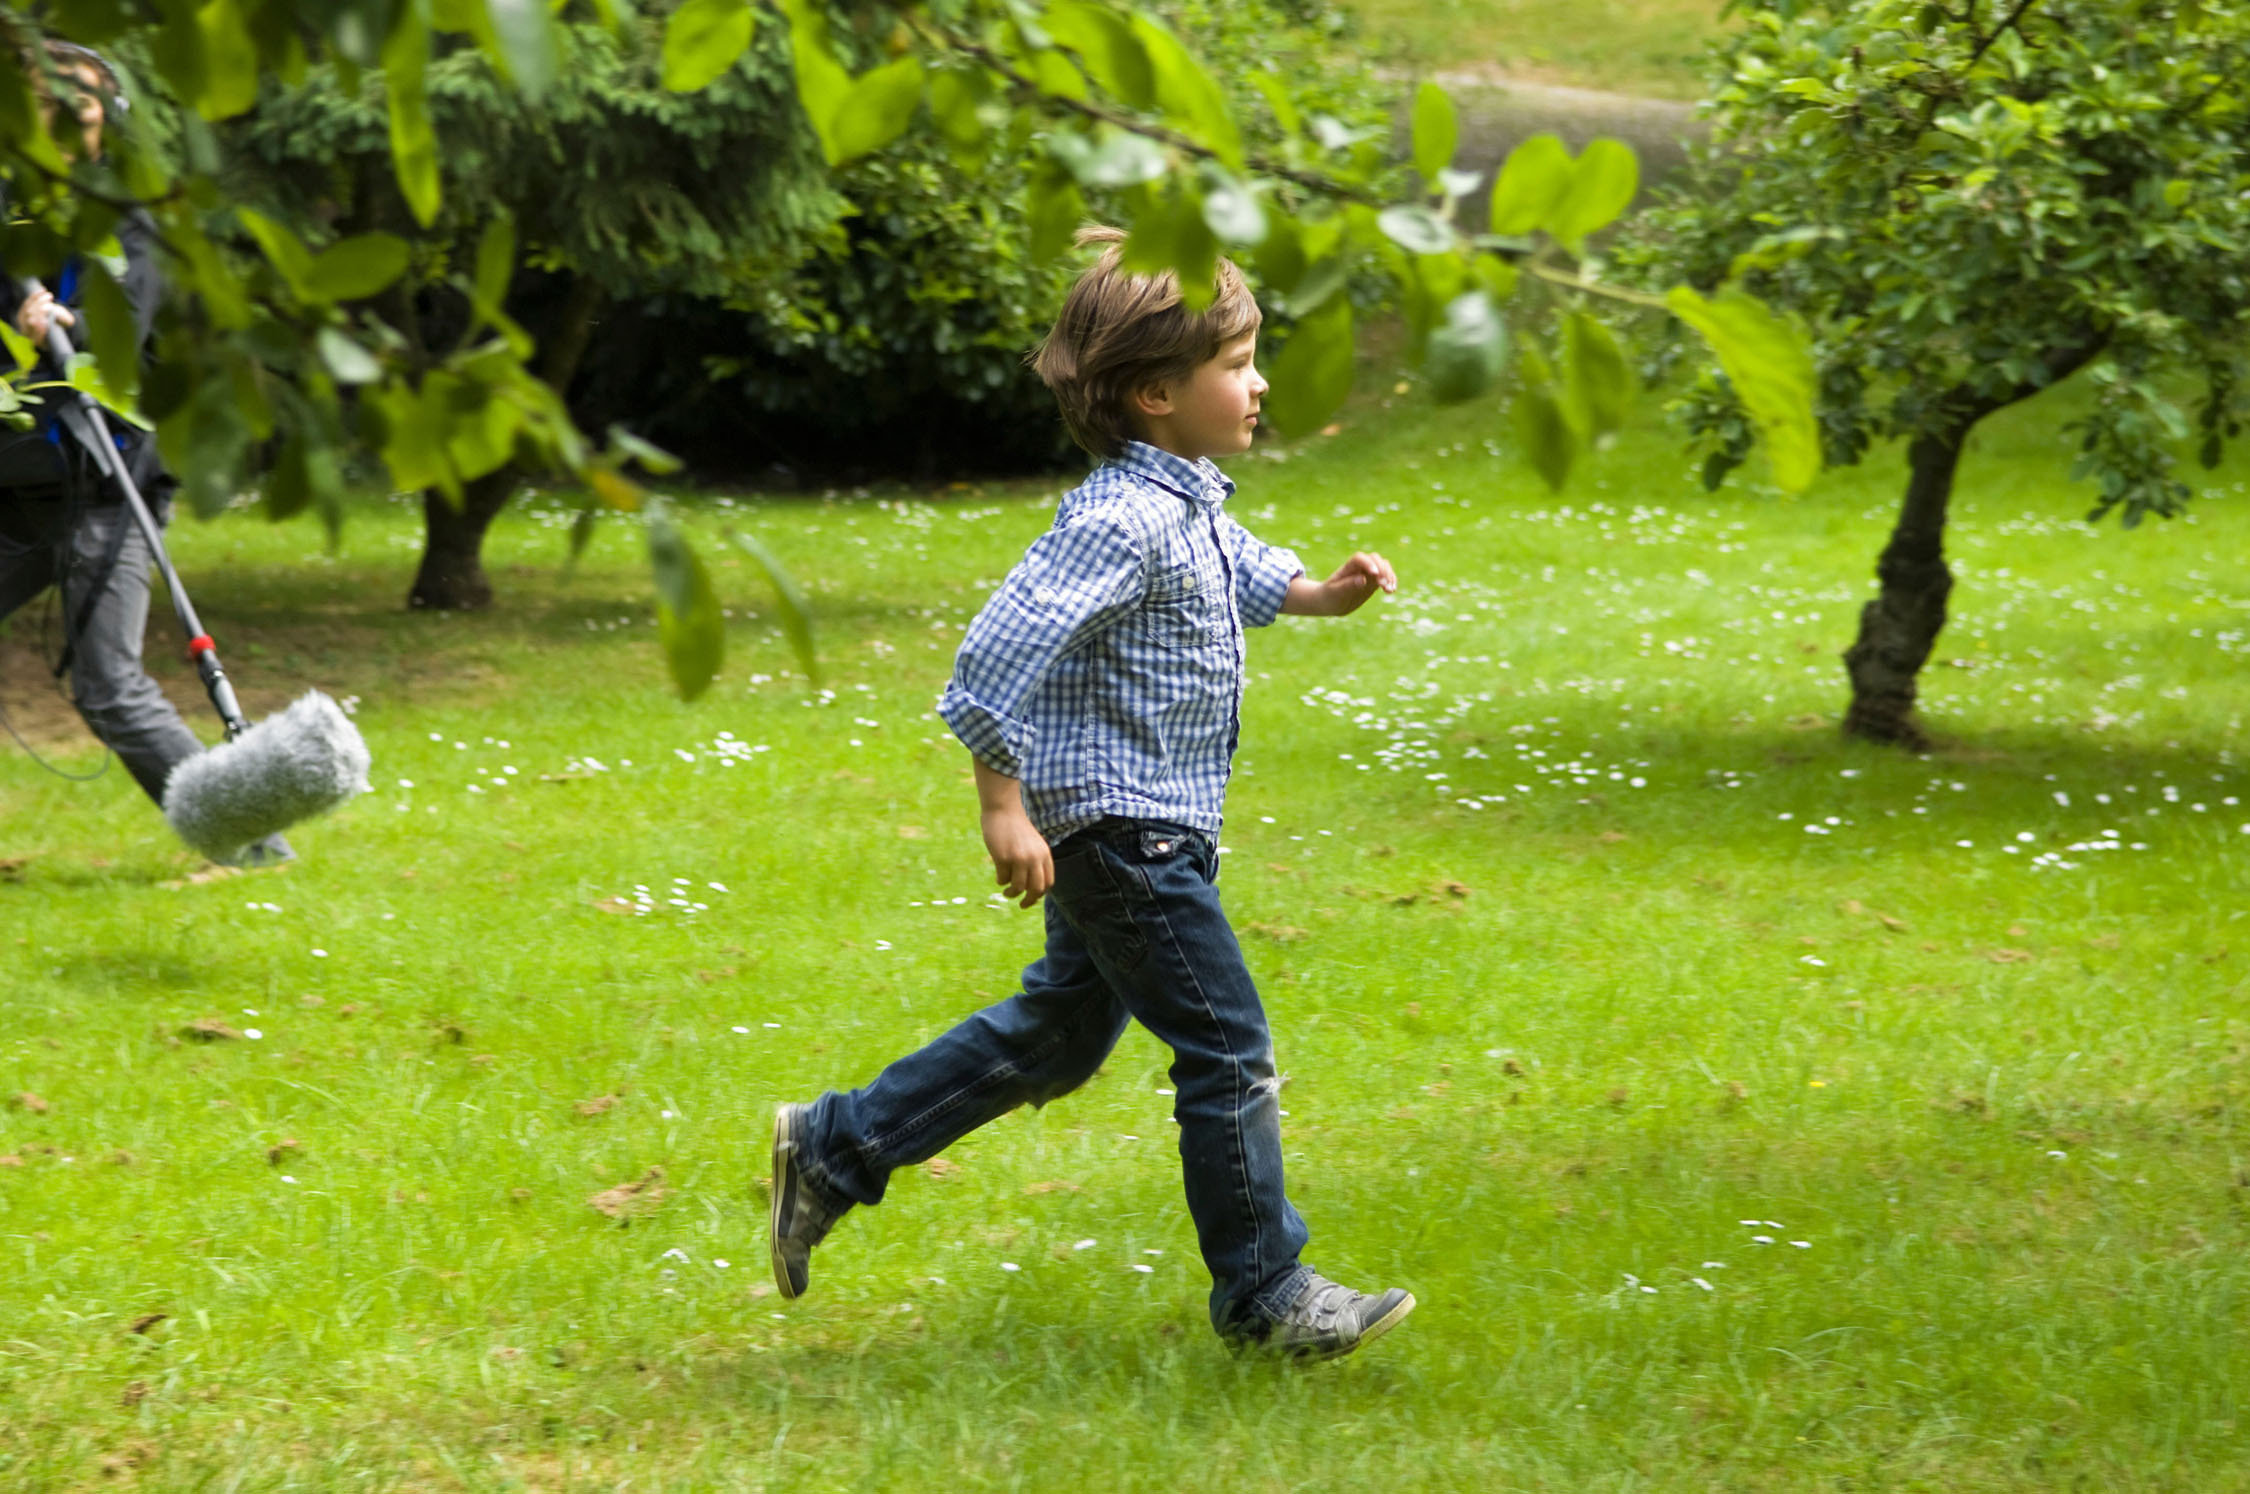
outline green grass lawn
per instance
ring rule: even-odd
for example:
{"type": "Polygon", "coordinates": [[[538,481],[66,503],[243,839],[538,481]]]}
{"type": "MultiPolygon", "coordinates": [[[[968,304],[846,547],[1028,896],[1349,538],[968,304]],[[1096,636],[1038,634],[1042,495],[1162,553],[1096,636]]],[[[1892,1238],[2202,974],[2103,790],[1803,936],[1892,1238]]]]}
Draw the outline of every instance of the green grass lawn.
{"type": "MultiPolygon", "coordinates": [[[[1398,401],[1287,460],[1243,460],[1236,512],[1321,570],[1362,545],[1395,559],[1403,591],[1345,623],[1292,619],[1256,637],[1223,884],[1279,1035],[1292,1189],[1326,1273],[1416,1291],[1421,1311],[1366,1355],[1310,1373],[1229,1357],[1209,1336],[1156,1045],[1136,1030],[1083,1092],[992,1125],[843,1224],[786,1310],[765,1281],[762,1173],[772,1104],[854,1082],[990,997],[1037,951],[1037,916],[992,905],[964,756],[929,713],[963,623],[1047,518],[1056,484],[705,506],[694,522],[752,524],[812,584],[829,676],[818,693],[795,681],[754,571],[717,561],[736,619],[726,677],[695,707],[665,695],[639,551],[613,523],[569,580],[552,499],[504,520],[490,546],[503,607],[487,618],[404,615],[414,513],[369,502],[327,560],[311,531],[241,515],[178,527],[178,555],[254,709],[315,683],[356,699],[377,791],[295,836],[304,858],[284,870],[204,880],[121,773],[73,785],[0,753],[0,1096],[0,1277],[0,1488],[280,1490],[2245,1489],[2250,1133],[2245,1129],[2250,523],[2240,468],[2216,474],[2190,522],[2087,529],[2044,400],[1990,431],[1964,472],[1956,617],[1926,683],[1942,750],[1921,758],[1841,742],[1838,666],[1901,473],[1891,457],[1788,501],[1752,485],[1704,496],[1670,435],[1644,423],[1558,500],[1485,441],[1494,413],[1398,401]],[[588,1200],[645,1179],[663,1196],[622,1222],[588,1200]]],[[[50,732],[64,767],[101,759],[50,732]]]]}
{"type": "Polygon", "coordinates": [[[1703,48],[1719,32],[1725,0],[1346,0],[1374,48],[1398,64],[1419,70],[1482,67],[1533,80],[1611,91],[1690,100],[1701,94],[1703,48]]]}

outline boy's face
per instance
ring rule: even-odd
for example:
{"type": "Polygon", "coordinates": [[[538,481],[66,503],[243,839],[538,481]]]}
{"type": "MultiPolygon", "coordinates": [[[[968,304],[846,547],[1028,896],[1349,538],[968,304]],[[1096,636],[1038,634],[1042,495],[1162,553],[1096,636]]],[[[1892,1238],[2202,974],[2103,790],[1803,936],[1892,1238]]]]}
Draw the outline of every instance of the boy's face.
{"type": "Polygon", "coordinates": [[[1254,367],[1257,333],[1253,330],[1223,344],[1215,357],[1198,366],[1183,380],[1151,386],[1136,397],[1138,419],[1150,443],[1189,460],[1235,454],[1250,448],[1261,402],[1269,386],[1254,367]]]}

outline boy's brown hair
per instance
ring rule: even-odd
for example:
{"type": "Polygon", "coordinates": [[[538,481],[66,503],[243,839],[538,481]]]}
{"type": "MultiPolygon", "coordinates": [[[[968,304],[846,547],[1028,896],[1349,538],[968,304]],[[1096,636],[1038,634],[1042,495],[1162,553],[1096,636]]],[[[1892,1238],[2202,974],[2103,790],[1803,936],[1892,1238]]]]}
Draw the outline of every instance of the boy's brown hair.
{"type": "Polygon", "coordinates": [[[1205,311],[1193,312],[1184,303],[1176,273],[1132,274],[1118,267],[1125,232],[1112,227],[1090,226],[1078,230],[1079,246],[1104,245],[1101,255],[1073,284],[1055,324],[1031,357],[1032,366],[1056,397],[1074,442],[1097,457],[1115,457],[1137,433],[1130,416],[1131,396],[1150,385],[1181,379],[1217,355],[1225,343],[1258,329],[1262,314],[1236,266],[1222,257],[1217,261],[1213,299],[1205,311]]]}

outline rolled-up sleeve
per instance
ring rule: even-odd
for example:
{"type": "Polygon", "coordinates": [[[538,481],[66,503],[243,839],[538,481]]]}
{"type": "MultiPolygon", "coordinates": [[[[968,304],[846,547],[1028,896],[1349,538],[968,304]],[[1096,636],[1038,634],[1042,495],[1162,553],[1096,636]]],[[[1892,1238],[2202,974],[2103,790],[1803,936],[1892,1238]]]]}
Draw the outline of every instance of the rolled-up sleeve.
{"type": "Polygon", "coordinates": [[[980,763],[1008,777],[1021,779],[1038,730],[1025,706],[1054,662],[1120,616],[1138,600],[1146,588],[1145,548],[1128,526],[1113,515],[1091,514],[1049,531],[1037,540],[972,622],[959,649],[951,677],[936,707],[940,716],[980,763]]]}
{"type": "Polygon", "coordinates": [[[1305,573],[1303,565],[1292,551],[1259,541],[1230,516],[1222,515],[1219,530],[1229,553],[1236,580],[1238,608],[1245,626],[1266,626],[1276,621],[1292,580],[1305,573]]]}

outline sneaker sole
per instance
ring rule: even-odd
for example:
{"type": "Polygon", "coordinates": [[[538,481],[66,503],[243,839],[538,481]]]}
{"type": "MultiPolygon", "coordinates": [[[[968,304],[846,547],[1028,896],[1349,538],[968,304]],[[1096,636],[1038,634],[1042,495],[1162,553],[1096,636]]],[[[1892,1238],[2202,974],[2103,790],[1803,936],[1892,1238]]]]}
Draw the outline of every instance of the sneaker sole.
{"type": "Polygon", "coordinates": [[[784,1299],[793,1300],[799,1295],[779,1250],[785,1204],[793,1195],[797,1186],[790,1123],[795,1107],[783,1104],[776,1112],[772,1157],[769,1211],[769,1261],[777,1290],[784,1299]]]}

